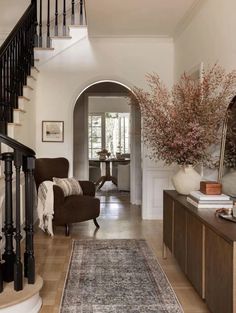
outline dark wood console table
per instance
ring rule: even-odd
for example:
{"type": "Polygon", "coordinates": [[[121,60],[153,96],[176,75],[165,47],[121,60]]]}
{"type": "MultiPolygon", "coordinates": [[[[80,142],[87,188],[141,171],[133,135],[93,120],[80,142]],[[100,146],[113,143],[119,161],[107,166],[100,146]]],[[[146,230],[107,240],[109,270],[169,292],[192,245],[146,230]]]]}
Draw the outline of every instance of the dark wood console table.
{"type": "Polygon", "coordinates": [[[175,257],[179,265],[199,294],[205,301],[212,313],[236,313],[236,224],[222,219],[215,215],[215,209],[197,209],[186,201],[186,197],[180,195],[175,191],[164,191],[163,226],[163,256],[166,257],[166,248],[168,247],[175,257]]]}

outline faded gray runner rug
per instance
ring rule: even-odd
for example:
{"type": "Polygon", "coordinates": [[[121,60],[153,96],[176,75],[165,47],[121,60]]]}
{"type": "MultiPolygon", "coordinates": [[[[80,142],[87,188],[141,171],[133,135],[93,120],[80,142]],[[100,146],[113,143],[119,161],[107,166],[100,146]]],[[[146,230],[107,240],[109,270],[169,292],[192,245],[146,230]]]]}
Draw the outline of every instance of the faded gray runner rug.
{"type": "Polygon", "coordinates": [[[156,259],[144,240],[125,240],[79,240],[74,242],[71,261],[66,281],[61,306],[61,313],[184,313],[166,277],[156,259]]]}

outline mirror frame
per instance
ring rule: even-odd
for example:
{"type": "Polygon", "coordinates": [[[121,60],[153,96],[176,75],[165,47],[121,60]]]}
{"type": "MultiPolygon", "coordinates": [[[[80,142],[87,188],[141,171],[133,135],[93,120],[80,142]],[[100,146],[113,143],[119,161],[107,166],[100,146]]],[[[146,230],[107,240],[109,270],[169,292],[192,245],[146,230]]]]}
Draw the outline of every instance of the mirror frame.
{"type": "MultiPolygon", "coordinates": [[[[218,175],[218,182],[220,182],[221,183],[223,175],[224,167],[224,163],[225,147],[226,143],[227,129],[228,115],[227,113],[224,119],[222,131],[221,143],[220,152],[219,166],[218,175]]],[[[235,103],[236,105],[236,97],[235,95],[231,101],[228,106],[227,111],[228,112],[235,103]]]]}
{"type": "Polygon", "coordinates": [[[221,139],[220,154],[219,164],[218,177],[218,182],[221,182],[222,180],[224,167],[224,163],[225,147],[226,142],[227,126],[228,117],[226,116],[223,123],[222,135],[221,139]]]}

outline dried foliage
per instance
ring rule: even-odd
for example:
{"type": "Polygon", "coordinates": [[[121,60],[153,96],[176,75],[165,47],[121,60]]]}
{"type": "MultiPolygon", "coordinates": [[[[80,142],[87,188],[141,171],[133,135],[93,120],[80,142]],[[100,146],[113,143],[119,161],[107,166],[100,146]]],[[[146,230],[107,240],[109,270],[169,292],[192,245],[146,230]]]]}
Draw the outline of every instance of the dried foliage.
{"type": "Polygon", "coordinates": [[[195,165],[200,162],[204,163],[209,162],[210,157],[208,148],[219,139],[219,129],[224,119],[228,105],[236,93],[236,70],[227,74],[223,68],[216,64],[211,68],[202,72],[201,79],[194,81],[191,77],[184,73],[181,77],[178,83],[174,85],[171,91],[166,88],[156,73],[147,75],[147,80],[150,91],[148,91],[135,87],[133,91],[136,97],[131,97],[131,101],[139,104],[142,113],[143,123],[144,142],[151,148],[151,158],[157,160],[163,160],[168,165],[175,163],[182,165],[195,165]]]}
{"type": "Polygon", "coordinates": [[[224,166],[228,168],[236,168],[236,99],[234,99],[234,100],[231,107],[228,111],[227,126],[227,130],[225,147],[224,160],[224,166]]]}

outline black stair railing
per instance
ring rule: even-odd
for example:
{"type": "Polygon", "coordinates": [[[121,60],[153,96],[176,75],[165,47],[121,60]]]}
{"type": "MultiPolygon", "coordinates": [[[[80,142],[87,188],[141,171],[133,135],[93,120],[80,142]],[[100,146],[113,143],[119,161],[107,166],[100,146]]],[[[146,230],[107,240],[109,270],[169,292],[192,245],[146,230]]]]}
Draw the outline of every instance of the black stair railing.
{"type": "Polygon", "coordinates": [[[38,35],[38,41],[36,44],[37,47],[44,47],[51,48],[51,36],[67,36],[68,32],[67,25],[83,25],[86,23],[85,4],[85,0],[56,0],[52,1],[48,0],[39,0],[37,5],[38,9],[38,27],[37,31],[38,35]]]}
{"type": "Polygon", "coordinates": [[[12,149],[12,152],[8,152],[0,154],[0,158],[4,163],[5,187],[5,217],[4,226],[2,230],[5,241],[4,251],[1,258],[4,262],[0,262],[0,292],[3,292],[3,281],[8,282],[14,281],[14,289],[18,291],[23,289],[23,276],[27,277],[29,284],[34,284],[35,280],[35,265],[33,239],[34,229],[33,231],[34,189],[34,181],[33,176],[35,164],[35,152],[31,149],[23,145],[17,141],[5,135],[0,134],[0,143],[3,143],[12,149]],[[20,186],[20,179],[21,171],[23,171],[25,176],[25,248],[23,264],[21,258],[21,243],[22,239],[21,228],[21,210],[20,205],[21,201],[20,186]],[[15,193],[13,196],[13,190],[12,186],[13,178],[13,168],[15,168],[15,193]],[[13,219],[14,214],[13,209],[15,202],[15,219],[13,219]],[[15,238],[15,246],[13,243],[15,238]]]}
{"type": "Polygon", "coordinates": [[[32,2],[0,48],[0,132],[6,134],[7,132],[7,122],[13,122],[13,109],[18,107],[18,96],[23,96],[23,87],[27,82],[27,75],[30,75],[31,68],[34,64],[34,41],[38,42],[36,37],[37,15],[37,4],[36,0],[32,0],[32,2]]]}
{"type": "Polygon", "coordinates": [[[31,0],[31,3],[21,18],[0,48],[0,132],[7,135],[7,124],[13,122],[13,113],[14,109],[18,108],[18,97],[23,95],[23,88],[27,83],[27,78],[30,74],[32,65],[34,67],[34,46],[41,47],[45,44],[46,48],[51,46],[51,27],[55,27],[53,33],[56,37],[60,35],[67,36],[67,26],[70,24],[84,25],[86,21],[85,7],[84,0],[55,0],[55,5],[53,9],[50,0],[31,0]],[[61,26],[58,24],[61,16],[61,26]],[[43,28],[44,24],[46,28],[44,33],[43,28]],[[56,10],[51,15],[52,9],[56,10]],[[59,7],[63,10],[59,13],[59,7]],[[39,14],[37,18],[37,10],[39,14]],[[59,25],[61,29],[59,32],[59,25]],[[46,11],[46,17],[44,15],[46,11]]]}

